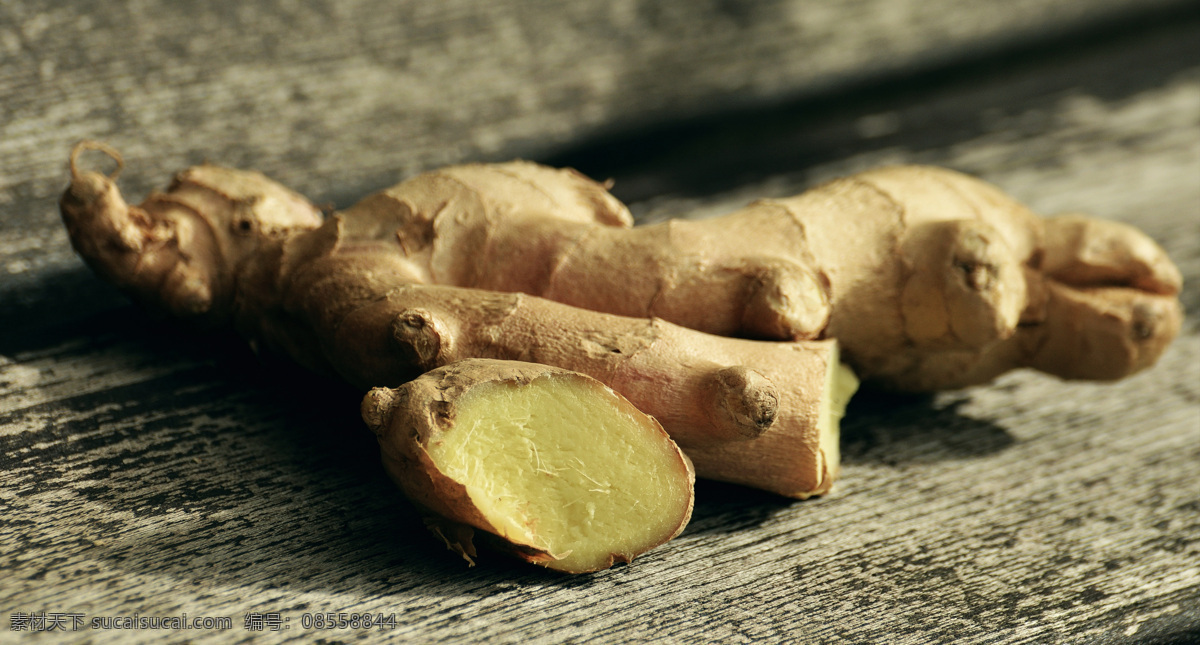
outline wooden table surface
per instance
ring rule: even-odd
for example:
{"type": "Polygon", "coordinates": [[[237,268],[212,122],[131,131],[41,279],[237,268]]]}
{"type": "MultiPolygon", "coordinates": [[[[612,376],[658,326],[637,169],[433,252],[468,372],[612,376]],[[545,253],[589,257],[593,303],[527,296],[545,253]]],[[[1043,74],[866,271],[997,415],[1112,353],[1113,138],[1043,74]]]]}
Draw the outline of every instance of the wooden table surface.
{"type": "Polygon", "coordinates": [[[0,642],[445,642],[1200,643],[1200,327],[1200,15],[1193,2],[1057,1],[659,2],[402,2],[216,3],[186,10],[162,0],[134,4],[18,2],[0,3],[0,599],[0,642]],[[612,178],[641,221],[713,215],[759,197],[795,193],[823,179],[887,162],[937,163],[983,176],[1045,214],[1074,209],[1138,225],[1165,247],[1184,273],[1185,330],[1155,368],[1116,384],[1069,383],[1022,371],[990,385],[923,398],[861,392],[843,422],[843,476],[832,495],[799,503],[731,485],[698,482],[695,517],[682,536],[623,567],[569,578],[488,554],[473,569],[437,544],[382,473],[373,439],[357,419],[357,393],[256,358],[236,339],[195,334],[149,318],[92,275],[71,251],[56,212],[69,146],[84,137],[105,139],[126,153],[122,187],[135,195],[164,184],[172,171],[201,160],[262,169],[318,200],[341,206],[418,170],[454,161],[525,156],[612,178]],[[229,617],[230,629],[104,630],[107,617],[172,617],[229,617]],[[331,611],[395,615],[390,629],[315,629],[305,616],[331,611]],[[63,618],[65,632],[22,630],[26,616],[63,618]]]}

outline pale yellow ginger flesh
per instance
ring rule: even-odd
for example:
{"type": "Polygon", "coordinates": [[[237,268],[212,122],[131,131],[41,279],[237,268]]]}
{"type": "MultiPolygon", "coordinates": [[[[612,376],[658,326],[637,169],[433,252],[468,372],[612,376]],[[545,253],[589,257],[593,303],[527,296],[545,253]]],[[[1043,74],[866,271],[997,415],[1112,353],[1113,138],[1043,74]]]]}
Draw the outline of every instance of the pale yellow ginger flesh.
{"type": "Polygon", "coordinates": [[[470,498],[483,517],[508,540],[533,547],[554,557],[553,568],[587,570],[607,567],[614,557],[627,561],[677,530],[680,509],[689,505],[690,491],[679,487],[676,450],[657,436],[662,432],[639,416],[613,406],[611,397],[598,397],[592,388],[581,389],[576,381],[541,379],[523,388],[510,383],[487,383],[458,399],[455,425],[425,449],[440,472],[465,486],[470,498]]]}
{"type": "Polygon", "coordinates": [[[817,428],[821,450],[820,457],[823,461],[823,471],[830,473],[835,479],[840,468],[840,423],[845,413],[848,403],[859,387],[859,381],[851,369],[839,362],[828,373],[827,385],[822,394],[821,407],[822,412],[818,417],[817,428]]]}

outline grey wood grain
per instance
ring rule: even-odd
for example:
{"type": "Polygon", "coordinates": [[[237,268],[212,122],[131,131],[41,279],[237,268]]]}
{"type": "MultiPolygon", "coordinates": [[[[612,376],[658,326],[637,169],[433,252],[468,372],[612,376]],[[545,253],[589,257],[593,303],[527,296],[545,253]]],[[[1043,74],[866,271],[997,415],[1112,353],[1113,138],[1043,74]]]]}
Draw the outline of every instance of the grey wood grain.
{"type": "MultiPolygon", "coordinates": [[[[755,2],[631,0],[561,3],[538,0],[486,3],[476,0],[381,2],[377,0],[182,4],[161,0],[133,3],[16,0],[0,6],[0,192],[18,210],[52,197],[62,187],[63,150],[81,138],[105,138],[122,149],[131,163],[127,177],[140,189],[150,188],[164,174],[207,158],[263,170],[317,198],[343,200],[392,183],[402,173],[462,159],[537,154],[588,136],[638,124],[759,104],[927,67],[965,56],[1001,52],[1031,40],[1060,38],[1075,31],[1188,7],[1182,0],[859,0],[835,3],[783,0],[755,2]]],[[[53,221],[53,213],[38,211],[34,224],[53,221]]]]}
{"type": "MultiPolygon", "coordinates": [[[[290,143],[222,113],[234,100],[216,92],[212,104],[195,107],[202,132],[190,133],[169,114],[254,58],[349,70],[358,57],[335,48],[377,33],[365,6],[282,5],[223,17],[167,16],[154,4],[92,16],[87,38],[118,35],[129,51],[84,46],[45,44],[64,76],[71,56],[109,80],[132,77],[91,114],[98,86],[58,105],[50,93],[4,103],[7,114],[59,113],[61,121],[1,120],[6,208],[0,241],[0,642],[353,642],[390,636],[402,642],[623,642],[1182,643],[1200,633],[1200,333],[1194,317],[1200,297],[1200,26],[1185,20],[1057,54],[963,68],[969,71],[898,87],[744,111],[731,120],[714,119],[686,140],[651,150],[654,164],[607,164],[593,146],[562,154],[614,176],[644,221],[682,212],[699,217],[735,207],[756,196],[789,193],[836,174],[879,163],[913,161],[944,164],[984,175],[1045,213],[1075,208],[1137,224],[1165,245],[1185,274],[1186,332],[1153,370],[1116,384],[1063,383],[1031,373],[1010,374],[994,385],[927,398],[858,395],[844,424],[842,480],[834,495],[801,503],[731,486],[700,482],[695,518],[681,537],[626,566],[586,576],[561,577],[491,555],[471,569],[433,541],[381,472],[372,440],[356,419],[357,393],[258,361],[233,338],[198,336],[149,319],[87,273],[67,246],[52,212],[66,146],[122,104],[163,110],[109,124],[130,154],[129,185],[146,189],[202,149],[217,161],[271,166],[300,187],[327,198],[385,182],[386,154],[346,143],[371,138],[394,113],[317,111],[311,136],[346,129],[327,157],[299,153],[318,141],[290,143]],[[7,622],[19,611],[79,612],[87,616],[231,616],[232,631],[12,633],[7,622]],[[395,630],[312,630],[299,625],[304,612],[396,613],[395,630]],[[222,54],[211,70],[166,46],[194,27],[197,51],[222,54]],[[243,617],[252,612],[279,612],[288,629],[247,632],[243,617]],[[228,44],[272,17],[279,20],[272,37],[228,44]],[[141,67],[134,58],[161,47],[167,59],[141,67]],[[157,95],[130,96],[162,79],[157,95]],[[327,24],[307,13],[329,8],[327,24]],[[735,180],[713,181],[744,165],[735,180]],[[217,36],[198,33],[211,20],[217,36]]],[[[27,26],[69,24],[68,11],[16,3],[2,7],[21,22],[24,53],[68,34],[27,26]]],[[[556,131],[551,110],[546,133],[506,139],[496,150],[553,150],[611,116],[556,131]]],[[[431,42],[470,31],[471,14],[444,4],[448,28],[425,36],[431,42]]],[[[442,159],[424,142],[393,157],[399,171],[442,159]]],[[[452,115],[437,137],[463,157],[492,153],[460,144],[452,115]]],[[[297,99],[269,92],[247,106],[253,118],[297,99]]],[[[499,117],[488,126],[508,134],[521,130],[499,117]]],[[[428,46],[451,61],[460,50],[428,46]]],[[[5,64],[8,82],[25,71],[5,64]]]]}

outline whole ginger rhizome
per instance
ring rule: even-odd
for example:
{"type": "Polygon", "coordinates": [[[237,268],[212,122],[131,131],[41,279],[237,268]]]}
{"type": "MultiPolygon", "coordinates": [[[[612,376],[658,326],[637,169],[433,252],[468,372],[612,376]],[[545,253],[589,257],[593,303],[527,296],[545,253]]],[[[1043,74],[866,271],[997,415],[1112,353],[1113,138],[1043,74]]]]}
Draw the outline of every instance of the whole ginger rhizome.
{"type": "Polygon", "coordinates": [[[888,167],[829,182],[796,197],[759,201],[725,217],[633,227],[631,214],[603,186],[577,173],[524,162],[457,166],[422,174],[326,218],[306,199],[257,173],[204,165],[182,171],[168,189],[132,207],[123,200],[112,177],[80,168],[79,155],[92,148],[120,158],[103,143],[83,142],[71,154],[71,183],[60,204],[73,245],[93,269],[147,307],[207,328],[232,327],[257,348],[285,355],[310,369],[338,376],[367,392],[361,414],[379,439],[386,469],[430,519],[429,526],[464,556],[474,556],[473,535],[543,566],[570,572],[600,570],[677,536],[691,515],[693,476],[719,479],[800,498],[827,493],[838,473],[838,422],[860,379],[896,390],[927,391],[984,383],[1007,370],[1029,366],[1064,378],[1115,379],[1150,366],[1180,330],[1180,274],[1153,240],[1126,225],[1074,215],[1041,218],[988,184],[949,170],[927,167],[888,167]]]}

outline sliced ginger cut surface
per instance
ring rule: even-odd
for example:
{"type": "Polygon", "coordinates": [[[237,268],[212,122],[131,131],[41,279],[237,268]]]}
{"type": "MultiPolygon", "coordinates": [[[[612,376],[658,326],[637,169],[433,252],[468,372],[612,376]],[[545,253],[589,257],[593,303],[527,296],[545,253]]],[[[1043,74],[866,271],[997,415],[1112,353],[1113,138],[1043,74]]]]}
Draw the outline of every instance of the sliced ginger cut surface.
{"type": "Polygon", "coordinates": [[[676,534],[691,514],[691,477],[678,451],[657,423],[600,383],[576,375],[555,373],[521,385],[503,381],[484,383],[470,389],[455,402],[455,422],[424,448],[441,473],[462,485],[480,514],[508,541],[529,546],[549,554],[548,567],[571,571],[603,569],[615,561],[626,561],[676,534]]]}

